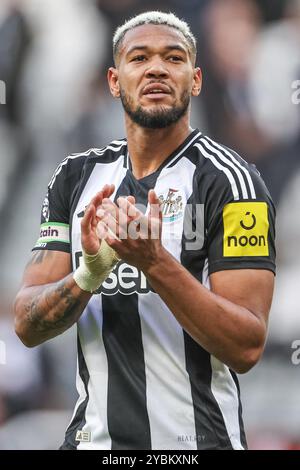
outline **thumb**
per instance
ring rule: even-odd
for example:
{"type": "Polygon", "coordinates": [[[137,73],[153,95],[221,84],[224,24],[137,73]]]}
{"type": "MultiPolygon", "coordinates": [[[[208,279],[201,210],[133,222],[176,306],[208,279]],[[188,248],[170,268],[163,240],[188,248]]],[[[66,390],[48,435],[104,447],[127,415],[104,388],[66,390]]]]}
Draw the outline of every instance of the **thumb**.
{"type": "Polygon", "coordinates": [[[153,217],[157,218],[161,218],[161,202],[153,189],[151,189],[148,194],[148,200],[150,207],[150,216],[153,217]]]}
{"type": "Polygon", "coordinates": [[[154,189],[150,189],[148,193],[148,202],[151,204],[159,204],[159,200],[156,194],[154,189]]]}
{"type": "Polygon", "coordinates": [[[151,224],[150,222],[151,227],[150,230],[152,239],[161,239],[162,231],[162,207],[161,203],[153,189],[151,189],[148,194],[148,200],[150,207],[150,218],[151,224]]]}

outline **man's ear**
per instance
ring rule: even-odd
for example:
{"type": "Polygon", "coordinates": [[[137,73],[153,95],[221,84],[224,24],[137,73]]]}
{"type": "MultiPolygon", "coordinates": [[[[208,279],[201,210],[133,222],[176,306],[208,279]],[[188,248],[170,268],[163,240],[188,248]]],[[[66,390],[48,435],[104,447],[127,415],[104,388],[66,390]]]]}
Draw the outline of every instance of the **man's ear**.
{"type": "Polygon", "coordinates": [[[107,77],[110,90],[111,93],[114,98],[119,98],[120,96],[120,90],[118,76],[118,71],[116,68],[112,67],[110,67],[107,74],[107,77]]]}
{"type": "Polygon", "coordinates": [[[194,71],[193,85],[192,88],[192,96],[197,96],[200,94],[202,86],[202,73],[200,68],[198,66],[194,71]]]}

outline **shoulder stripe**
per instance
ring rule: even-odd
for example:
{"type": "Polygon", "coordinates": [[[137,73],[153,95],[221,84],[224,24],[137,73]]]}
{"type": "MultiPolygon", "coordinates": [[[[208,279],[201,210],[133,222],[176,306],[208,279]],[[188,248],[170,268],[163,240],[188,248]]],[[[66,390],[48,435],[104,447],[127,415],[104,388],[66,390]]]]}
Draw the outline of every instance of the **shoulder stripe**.
{"type": "Polygon", "coordinates": [[[114,152],[118,152],[121,148],[127,144],[127,142],[125,141],[114,141],[107,146],[101,149],[93,148],[90,149],[85,152],[79,153],[75,153],[67,157],[60,163],[56,169],[48,186],[49,189],[52,189],[53,186],[57,177],[60,173],[61,172],[63,167],[67,164],[69,160],[75,159],[81,157],[87,157],[92,153],[94,152],[97,156],[100,156],[104,154],[107,150],[111,150],[114,152]],[[117,147],[112,147],[111,144],[116,142],[122,142],[122,144],[117,147]]]}
{"type": "Polygon", "coordinates": [[[249,170],[242,165],[234,156],[230,151],[208,137],[206,136],[203,138],[208,142],[210,142],[215,149],[219,149],[222,154],[226,159],[226,155],[245,175],[249,186],[251,197],[252,199],[256,199],[256,194],[253,182],[249,170]]]}
{"type": "Polygon", "coordinates": [[[207,151],[209,153],[214,156],[220,160],[226,165],[230,167],[236,175],[240,184],[243,199],[248,199],[248,192],[245,183],[244,177],[241,172],[233,163],[233,162],[223,155],[219,150],[214,148],[207,140],[203,139],[201,139],[201,140],[207,151]]]}
{"type": "Polygon", "coordinates": [[[126,139],[122,139],[120,140],[115,140],[110,143],[110,145],[115,144],[113,145],[117,145],[124,144],[125,143],[126,145],[127,141],[126,139]]]}
{"type": "Polygon", "coordinates": [[[117,147],[112,147],[111,144],[109,145],[103,149],[93,149],[94,153],[98,155],[99,156],[104,154],[107,150],[111,150],[115,152],[119,151],[121,148],[127,145],[127,143],[126,141],[117,147]]]}
{"type": "Polygon", "coordinates": [[[70,160],[78,158],[82,156],[88,156],[88,153],[87,152],[83,153],[73,154],[67,157],[59,164],[54,173],[52,177],[48,186],[49,189],[52,189],[53,186],[57,177],[60,173],[62,170],[62,169],[68,162],[70,160]]]}
{"type": "Polygon", "coordinates": [[[215,157],[215,156],[208,152],[201,142],[200,142],[195,144],[195,145],[201,152],[203,156],[211,161],[215,167],[219,169],[220,171],[224,172],[230,182],[234,200],[239,200],[240,198],[239,191],[236,182],[230,169],[223,165],[219,163],[219,162],[215,157]]]}

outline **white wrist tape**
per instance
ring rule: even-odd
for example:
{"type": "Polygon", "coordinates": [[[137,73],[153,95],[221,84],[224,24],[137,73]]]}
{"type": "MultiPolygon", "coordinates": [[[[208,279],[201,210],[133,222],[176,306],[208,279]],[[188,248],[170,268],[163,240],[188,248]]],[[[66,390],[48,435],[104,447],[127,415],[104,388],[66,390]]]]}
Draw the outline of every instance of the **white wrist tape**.
{"type": "Polygon", "coordinates": [[[82,290],[92,293],[100,287],[100,286],[109,275],[119,260],[116,252],[102,239],[100,248],[97,254],[93,255],[89,255],[83,251],[83,258],[79,266],[74,273],[73,276],[76,283],[82,290]]]}

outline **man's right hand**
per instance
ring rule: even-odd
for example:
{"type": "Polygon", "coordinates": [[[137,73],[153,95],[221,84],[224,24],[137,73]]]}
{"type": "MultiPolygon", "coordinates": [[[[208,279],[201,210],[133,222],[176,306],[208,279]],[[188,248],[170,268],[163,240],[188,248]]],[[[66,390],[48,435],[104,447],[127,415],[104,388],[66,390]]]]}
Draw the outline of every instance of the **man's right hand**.
{"type": "Polygon", "coordinates": [[[110,198],[113,193],[115,188],[114,185],[108,185],[108,184],[103,187],[103,189],[96,194],[87,207],[83,218],[81,222],[81,239],[82,247],[86,254],[91,255],[97,254],[100,248],[101,241],[99,238],[97,231],[97,226],[100,220],[96,213],[98,208],[101,204],[104,198],[110,198]]]}

